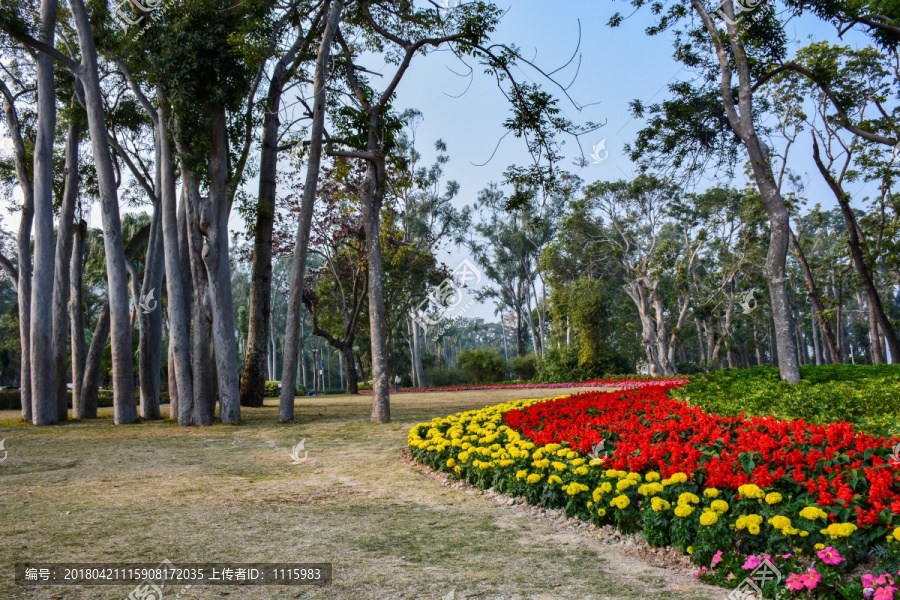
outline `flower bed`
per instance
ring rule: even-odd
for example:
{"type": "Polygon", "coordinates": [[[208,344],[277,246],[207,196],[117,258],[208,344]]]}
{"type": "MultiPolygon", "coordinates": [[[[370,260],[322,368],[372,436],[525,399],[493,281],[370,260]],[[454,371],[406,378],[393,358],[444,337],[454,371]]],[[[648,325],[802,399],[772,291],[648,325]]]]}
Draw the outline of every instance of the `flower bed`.
{"type": "Polygon", "coordinates": [[[556,508],[599,525],[613,524],[626,533],[640,530],[651,545],[680,547],[701,567],[698,577],[730,587],[738,586],[766,560],[783,575],[761,584],[768,597],[873,598],[893,598],[897,587],[892,578],[900,566],[900,468],[890,458],[894,441],[856,432],[848,423],[819,425],[761,417],[746,419],[707,414],[665,394],[676,383],[636,385],[629,381],[629,389],[610,392],[592,392],[543,400],[522,400],[458,414],[415,426],[408,435],[411,451],[416,460],[478,486],[525,498],[531,503],[556,508]],[[858,567],[856,577],[847,573],[858,567]]]}
{"type": "MultiPolygon", "coordinates": [[[[619,378],[615,379],[599,379],[580,382],[564,383],[540,383],[518,384],[483,385],[421,388],[401,388],[399,392],[444,392],[453,391],[519,389],[561,389],[585,387],[642,387],[664,385],[678,385],[688,381],[684,379],[673,379],[663,380],[659,379],[627,380],[619,378]]],[[[360,393],[372,393],[372,389],[359,389],[360,393]]],[[[391,387],[392,393],[396,393],[391,387]]]]}

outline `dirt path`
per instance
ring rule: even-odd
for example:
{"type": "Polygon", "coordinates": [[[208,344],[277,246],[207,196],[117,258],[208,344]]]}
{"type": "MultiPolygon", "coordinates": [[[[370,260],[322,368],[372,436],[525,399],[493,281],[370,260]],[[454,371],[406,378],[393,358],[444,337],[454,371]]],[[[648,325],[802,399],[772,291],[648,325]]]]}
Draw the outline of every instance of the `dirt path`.
{"type": "MultiPolygon", "coordinates": [[[[433,417],[518,398],[558,395],[558,390],[505,390],[395,395],[392,399],[393,424],[381,426],[369,423],[370,399],[341,396],[297,399],[297,424],[278,425],[276,399],[257,409],[245,409],[242,425],[184,429],[168,422],[113,427],[108,408],[101,419],[47,428],[15,425],[15,412],[0,412],[0,435],[9,457],[0,466],[0,598],[79,599],[123,599],[132,587],[22,588],[11,583],[14,562],[288,562],[333,562],[335,583],[328,588],[207,586],[188,589],[179,600],[238,599],[433,600],[471,598],[482,600],[723,599],[728,592],[699,584],[686,572],[650,566],[667,562],[665,557],[642,558],[632,543],[560,521],[555,515],[444,483],[400,458],[410,426],[433,417]],[[295,466],[289,450],[303,439],[309,459],[295,466]]],[[[178,590],[165,590],[164,600],[173,600],[178,590]]]]}

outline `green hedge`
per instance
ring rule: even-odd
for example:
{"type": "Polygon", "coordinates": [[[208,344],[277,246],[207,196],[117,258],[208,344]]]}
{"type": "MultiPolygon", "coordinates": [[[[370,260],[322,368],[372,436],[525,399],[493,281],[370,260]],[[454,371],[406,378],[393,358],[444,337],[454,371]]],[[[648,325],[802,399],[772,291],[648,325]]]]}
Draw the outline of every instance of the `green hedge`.
{"type": "Polygon", "coordinates": [[[877,434],[889,435],[900,432],[900,365],[828,365],[801,367],[801,382],[793,386],[780,380],[778,369],[769,365],[750,369],[727,369],[703,375],[693,375],[691,384],[671,390],[670,395],[710,412],[726,415],[773,415],[781,419],[801,418],[809,422],[820,424],[844,420],[852,423],[862,430],[877,434]]]}

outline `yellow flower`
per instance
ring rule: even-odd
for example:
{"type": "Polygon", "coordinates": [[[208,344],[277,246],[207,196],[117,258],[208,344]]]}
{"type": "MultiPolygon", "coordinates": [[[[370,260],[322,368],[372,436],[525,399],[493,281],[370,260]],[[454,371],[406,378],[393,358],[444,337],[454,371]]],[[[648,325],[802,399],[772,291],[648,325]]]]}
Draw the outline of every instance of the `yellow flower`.
{"type": "Polygon", "coordinates": [[[568,487],[566,491],[568,495],[573,496],[585,491],[589,491],[589,487],[585,485],[575,482],[573,482],[568,485],[568,487]]]}
{"type": "Polygon", "coordinates": [[[638,489],[638,493],[644,496],[653,496],[662,492],[664,488],[661,484],[653,482],[654,483],[648,483],[641,485],[638,489]]]}
{"type": "Polygon", "coordinates": [[[641,480],[641,475],[635,472],[631,472],[627,474],[626,478],[635,482],[640,482],[641,480]]]}
{"type": "Polygon", "coordinates": [[[631,502],[629,498],[625,495],[619,495],[610,502],[610,506],[612,506],[620,509],[624,509],[628,507],[631,502]]]}
{"type": "Polygon", "coordinates": [[[748,529],[752,527],[758,532],[763,519],[761,516],[753,514],[749,515],[741,516],[736,520],[735,527],[739,530],[748,529]]]}
{"type": "Polygon", "coordinates": [[[705,511],[700,517],[700,524],[704,526],[711,526],[718,522],[718,514],[713,511],[705,511]]]}
{"type": "Polygon", "coordinates": [[[567,470],[567,468],[566,464],[556,461],[555,461],[551,463],[552,465],[556,470],[561,472],[567,470]]]}
{"type": "Polygon", "coordinates": [[[459,474],[461,471],[461,467],[457,465],[457,466],[454,467],[454,473],[459,474]]]}
{"type": "Polygon", "coordinates": [[[825,545],[821,543],[817,543],[814,547],[815,550],[820,550],[824,549],[825,545]]]}
{"type": "Polygon", "coordinates": [[[896,528],[895,528],[892,535],[895,540],[900,541],[900,527],[896,528]]]}
{"type": "Polygon", "coordinates": [[[606,515],[606,510],[602,508],[597,511],[598,516],[602,517],[606,515]]]}
{"type": "Polygon", "coordinates": [[[719,490],[715,488],[708,488],[704,490],[703,494],[706,498],[710,498],[712,499],[717,498],[720,494],[719,490]]]}
{"type": "Polygon", "coordinates": [[[610,478],[617,478],[617,474],[618,472],[614,469],[609,469],[604,472],[605,477],[610,478]]]}
{"type": "Polygon", "coordinates": [[[683,492],[679,497],[677,503],[680,505],[695,504],[699,504],[699,499],[695,494],[688,492],[683,492]]]}
{"type": "Polygon", "coordinates": [[[568,451],[565,455],[565,457],[569,460],[575,459],[578,455],[578,453],[574,451],[568,451]]]}
{"type": "Polygon", "coordinates": [[[562,480],[559,476],[555,475],[551,475],[548,479],[548,483],[551,484],[555,484],[557,485],[562,484],[562,480]]]}
{"type": "Polygon", "coordinates": [[[449,469],[450,468],[454,467],[456,463],[455,459],[451,458],[449,458],[446,463],[446,465],[449,469]]]}
{"type": "Polygon", "coordinates": [[[579,467],[585,463],[585,459],[581,458],[577,458],[577,459],[571,461],[571,465],[575,467],[579,467]]]}
{"type": "Polygon", "coordinates": [[[588,468],[584,466],[580,466],[574,470],[574,473],[579,476],[583,476],[587,474],[589,472],[588,468]]]}
{"type": "Polygon", "coordinates": [[[777,515],[769,519],[768,522],[771,525],[777,530],[784,532],[786,529],[791,527],[791,520],[787,517],[781,515],[777,515]]]}
{"type": "Polygon", "coordinates": [[[738,487],[738,492],[742,499],[759,499],[765,497],[765,493],[757,486],[753,484],[746,484],[738,487]]]}
{"type": "Polygon", "coordinates": [[[802,518],[812,521],[819,519],[826,519],[828,514],[816,506],[808,506],[801,510],[799,514],[802,518]]]}
{"type": "Polygon", "coordinates": [[[810,532],[804,531],[800,531],[799,535],[801,536],[799,537],[808,537],[809,533],[810,532]]]}
{"type": "Polygon", "coordinates": [[[541,474],[531,474],[529,475],[528,475],[526,480],[528,484],[535,484],[539,482],[541,480],[542,476],[541,474]]]}
{"type": "Polygon", "coordinates": [[[518,480],[525,479],[528,475],[527,470],[518,470],[516,474],[516,479],[518,480]]]}
{"type": "Polygon", "coordinates": [[[651,506],[653,511],[656,512],[667,511],[671,507],[670,503],[663,499],[658,497],[653,497],[651,500],[651,506]]]}
{"type": "Polygon", "coordinates": [[[545,469],[549,467],[550,463],[549,459],[544,459],[540,460],[536,460],[531,463],[534,468],[545,469]]]}
{"type": "Polygon", "coordinates": [[[544,446],[543,448],[545,452],[550,453],[554,452],[561,448],[561,444],[556,443],[552,443],[544,446]]]}
{"type": "Polygon", "coordinates": [[[676,516],[684,518],[690,516],[694,512],[694,508],[689,505],[680,505],[675,508],[674,513],[676,516]]]}
{"type": "Polygon", "coordinates": [[[727,502],[723,500],[714,500],[711,504],[710,508],[714,511],[720,514],[723,514],[729,510],[729,506],[727,502]]]}
{"type": "Polygon", "coordinates": [[[628,479],[623,479],[618,481],[616,485],[616,491],[622,492],[626,490],[635,485],[635,481],[628,479]]]}
{"type": "Polygon", "coordinates": [[[592,466],[598,466],[603,464],[604,460],[605,459],[599,458],[592,458],[589,464],[592,466]]]}
{"type": "Polygon", "coordinates": [[[459,462],[463,463],[467,462],[470,455],[468,452],[461,452],[458,456],[459,462]]]}
{"type": "Polygon", "coordinates": [[[671,478],[670,478],[673,483],[677,484],[681,483],[685,483],[688,481],[688,477],[685,473],[680,472],[673,474],[671,478]]]}
{"type": "Polygon", "coordinates": [[[765,495],[765,502],[770,505],[779,504],[783,499],[781,494],[777,492],[772,492],[765,495]]]}
{"type": "Polygon", "coordinates": [[[651,471],[646,474],[644,478],[647,482],[655,482],[660,480],[660,474],[654,471],[651,471]]]}
{"type": "Polygon", "coordinates": [[[689,546],[686,548],[686,552],[690,555],[692,555],[694,550],[693,547],[694,546],[689,546]]]}
{"type": "Polygon", "coordinates": [[[833,539],[843,538],[848,537],[856,531],[857,526],[851,523],[833,523],[825,529],[821,530],[821,533],[827,535],[833,539]]]}

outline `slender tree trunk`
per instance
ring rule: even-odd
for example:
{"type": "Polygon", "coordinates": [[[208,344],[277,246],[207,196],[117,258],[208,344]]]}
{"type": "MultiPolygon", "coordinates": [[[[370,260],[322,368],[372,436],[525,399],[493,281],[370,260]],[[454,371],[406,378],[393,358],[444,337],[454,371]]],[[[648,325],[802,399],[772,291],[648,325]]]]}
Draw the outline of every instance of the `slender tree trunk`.
{"type": "Polygon", "coordinates": [[[82,127],[77,118],[73,118],[68,127],[65,160],[65,183],[56,242],[54,275],[52,328],[53,334],[53,356],[55,380],[55,391],[58,421],[65,421],[68,417],[68,397],[67,382],[69,371],[68,366],[69,318],[70,270],[73,254],[73,241],[75,226],[75,216],[79,187],[79,152],[82,127]]]}
{"type": "Polygon", "coordinates": [[[83,0],[72,0],[69,5],[74,17],[82,55],[82,71],[80,78],[84,86],[86,109],[101,201],[110,308],[110,332],[112,343],[113,384],[114,392],[114,423],[119,424],[133,423],[137,417],[134,399],[134,375],[129,312],[129,297],[115,173],[108,143],[102,92],[100,86],[96,50],[91,26],[83,0]]]}
{"type": "Polygon", "coordinates": [[[887,340],[894,365],[900,363],[900,342],[885,312],[870,270],[866,262],[862,246],[865,242],[862,237],[855,215],[849,204],[849,197],[821,160],[818,145],[814,137],[813,142],[814,158],[818,168],[836,197],[841,208],[846,223],[851,256],[860,278],[864,290],[872,307],[875,319],[882,329],[887,340]]]}
{"type": "Polygon", "coordinates": [[[83,405],[81,401],[87,351],[84,333],[83,274],[85,240],[87,229],[87,223],[82,218],[75,228],[73,249],[71,255],[70,270],[71,274],[70,285],[69,305],[72,357],[72,371],[73,391],[72,396],[73,418],[83,418],[79,412],[79,407],[83,405]]]}
{"type": "Polygon", "coordinates": [[[158,95],[158,121],[161,173],[160,198],[161,221],[167,293],[167,313],[169,328],[169,372],[170,418],[177,419],[180,426],[193,425],[193,377],[191,365],[190,342],[189,302],[185,285],[179,235],[179,224],[175,176],[174,155],[169,130],[168,99],[161,89],[158,95]]]}
{"type": "Polygon", "coordinates": [[[240,419],[239,371],[236,346],[228,246],[228,230],[229,204],[227,192],[228,162],[228,147],[226,113],[224,105],[218,105],[211,109],[211,150],[209,166],[210,194],[204,210],[201,209],[200,227],[206,239],[202,251],[203,261],[206,267],[209,284],[209,297],[213,316],[212,333],[215,349],[215,361],[220,405],[219,412],[220,420],[224,423],[237,423],[240,419]]]}
{"type": "Polygon", "coordinates": [[[162,322],[161,289],[164,270],[163,242],[161,216],[161,202],[156,199],[151,220],[151,228],[145,262],[140,298],[148,298],[145,309],[143,299],[138,305],[139,332],[139,364],[140,406],[141,416],[148,420],[157,420],[161,418],[159,405],[161,356],[162,348],[162,322]],[[149,313],[145,311],[152,307],[149,313]]]}
{"type": "Polygon", "coordinates": [[[299,326],[301,317],[303,284],[305,274],[309,237],[321,159],[324,130],[327,70],[332,44],[343,10],[344,0],[333,0],[317,55],[314,82],[313,120],[306,177],[304,186],[290,278],[283,356],[279,414],[279,421],[289,421],[293,419],[297,364],[299,349],[299,326]]]}
{"type": "Polygon", "coordinates": [[[193,289],[192,322],[193,424],[198,425],[211,425],[215,415],[215,395],[210,362],[211,334],[211,309],[208,294],[208,280],[206,270],[201,257],[203,242],[199,227],[199,213],[201,201],[199,193],[199,185],[192,172],[182,169],[183,189],[183,200],[186,204],[187,217],[186,228],[188,233],[190,268],[193,289]]]}
{"type": "MultiPolygon", "coordinates": [[[[32,422],[36,425],[48,425],[59,422],[54,373],[53,338],[54,240],[53,205],[53,150],[56,128],[56,104],[53,57],[39,52],[36,57],[37,105],[37,122],[34,150],[34,257],[31,304],[31,349],[32,422]]],[[[56,0],[41,0],[38,40],[50,46],[54,45],[57,5],[56,0]]]]}
{"type": "Polygon", "coordinates": [[[93,335],[87,355],[84,371],[80,404],[73,404],[73,417],[79,419],[97,418],[98,397],[103,356],[107,340],[110,333],[110,305],[108,300],[103,306],[94,329],[93,335]]]}
{"type": "Polygon", "coordinates": [[[280,121],[279,115],[286,74],[303,40],[301,35],[294,45],[277,64],[270,79],[263,125],[263,135],[260,159],[259,183],[250,289],[248,342],[240,391],[241,405],[258,407],[263,405],[266,372],[269,323],[272,317],[272,245],[277,183],[278,148],[280,121]]]}
{"type": "Polygon", "coordinates": [[[812,334],[813,352],[815,363],[818,367],[823,364],[823,360],[818,332],[819,328],[817,325],[817,321],[816,317],[818,313],[813,306],[811,313],[811,328],[812,334]]]}

